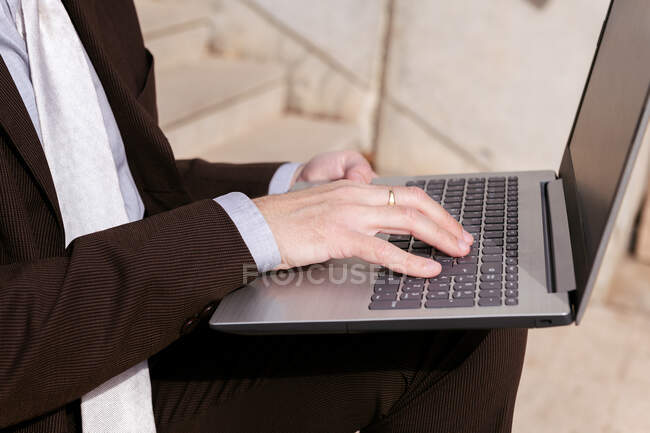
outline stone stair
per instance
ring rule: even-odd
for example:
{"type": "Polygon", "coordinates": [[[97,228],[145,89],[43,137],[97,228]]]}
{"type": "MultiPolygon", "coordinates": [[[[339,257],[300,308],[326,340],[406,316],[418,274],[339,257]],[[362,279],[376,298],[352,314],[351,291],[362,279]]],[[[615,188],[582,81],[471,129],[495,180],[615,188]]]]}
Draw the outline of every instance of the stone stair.
{"type": "Polygon", "coordinates": [[[286,71],[276,64],[221,57],[210,50],[215,12],[206,1],[190,0],[181,3],[164,0],[135,0],[146,44],[156,58],[156,79],[160,125],[168,137],[177,158],[201,157],[209,160],[233,162],[270,161],[303,161],[320,152],[354,148],[359,148],[359,132],[357,127],[342,122],[302,117],[298,113],[287,113],[287,82],[286,71]]]}

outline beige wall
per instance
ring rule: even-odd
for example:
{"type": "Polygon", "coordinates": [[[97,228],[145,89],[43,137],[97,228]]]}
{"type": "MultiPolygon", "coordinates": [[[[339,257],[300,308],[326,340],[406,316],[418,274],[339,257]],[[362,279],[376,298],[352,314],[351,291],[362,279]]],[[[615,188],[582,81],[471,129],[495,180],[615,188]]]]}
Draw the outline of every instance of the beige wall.
{"type": "Polygon", "coordinates": [[[457,0],[453,1],[423,0],[214,0],[218,21],[215,47],[226,55],[251,57],[284,63],[289,71],[289,108],[298,112],[352,120],[362,129],[366,149],[377,149],[377,166],[384,173],[426,173],[488,168],[494,170],[556,168],[572,122],[609,0],[558,0],[538,1],[516,0],[457,0]]]}

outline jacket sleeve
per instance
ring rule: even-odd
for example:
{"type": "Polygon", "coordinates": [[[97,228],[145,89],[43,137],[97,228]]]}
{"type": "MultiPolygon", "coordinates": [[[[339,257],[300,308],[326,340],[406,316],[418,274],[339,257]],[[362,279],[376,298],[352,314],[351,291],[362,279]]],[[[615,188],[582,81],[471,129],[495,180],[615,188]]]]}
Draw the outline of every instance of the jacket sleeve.
{"type": "Polygon", "coordinates": [[[65,256],[0,267],[0,428],[43,414],[76,399],[122,371],[150,357],[170,344],[188,329],[188,318],[195,318],[210,303],[221,298],[244,283],[244,273],[257,268],[238,231],[222,208],[212,200],[204,200],[129,224],[78,238],[67,248],[65,256]]]}
{"type": "Polygon", "coordinates": [[[264,163],[242,164],[213,163],[199,159],[177,160],[176,163],[181,177],[187,190],[194,200],[213,198],[235,191],[241,192],[252,198],[267,195],[270,181],[276,171],[282,163],[264,163]]]}

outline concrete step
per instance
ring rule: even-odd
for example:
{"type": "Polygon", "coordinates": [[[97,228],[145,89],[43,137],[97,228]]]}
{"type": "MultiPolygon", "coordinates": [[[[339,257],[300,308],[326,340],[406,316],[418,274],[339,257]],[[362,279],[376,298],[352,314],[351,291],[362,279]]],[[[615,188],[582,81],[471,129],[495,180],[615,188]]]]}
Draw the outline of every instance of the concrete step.
{"type": "Polygon", "coordinates": [[[178,2],[143,0],[134,0],[140,21],[146,46],[153,54],[156,60],[156,66],[158,70],[172,66],[197,60],[205,55],[209,48],[210,41],[213,36],[213,24],[210,18],[210,7],[206,2],[193,0],[178,2]]]}
{"type": "Polygon", "coordinates": [[[286,105],[286,87],[284,70],[276,65],[225,60],[214,57],[207,57],[195,63],[184,64],[160,70],[157,79],[157,86],[159,117],[162,128],[167,135],[177,158],[181,158],[202,153],[250,130],[261,123],[280,116],[283,112],[286,105]]]}
{"type": "Polygon", "coordinates": [[[322,152],[351,149],[357,151],[360,147],[360,133],[358,127],[350,124],[312,119],[290,115],[260,125],[250,132],[197,155],[209,161],[238,163],[274,161],[290,161],[303,162],[322,152]]]}

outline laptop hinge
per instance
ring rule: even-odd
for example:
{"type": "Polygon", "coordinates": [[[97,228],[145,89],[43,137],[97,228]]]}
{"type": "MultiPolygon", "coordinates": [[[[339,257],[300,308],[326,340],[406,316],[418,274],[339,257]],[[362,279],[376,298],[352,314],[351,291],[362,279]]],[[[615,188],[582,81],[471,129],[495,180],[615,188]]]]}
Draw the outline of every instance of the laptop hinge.
{"type": "Polygon", "coordinates": [[[576,289],[576,283],[571,242],[563,183],[562,179],[557,179],[543,184],[545,216],[545,233],[547,261],[547,270],[549,274],[548,282],[550,291],[555,292],[568,292],[576,289]]]}

